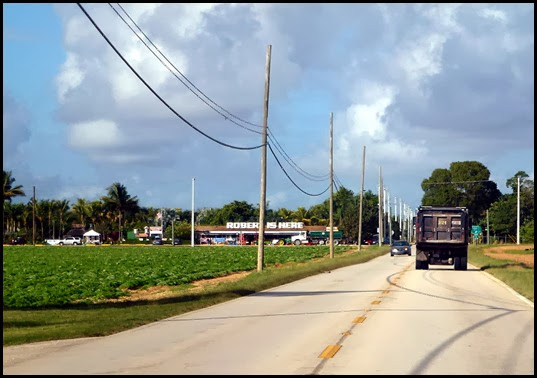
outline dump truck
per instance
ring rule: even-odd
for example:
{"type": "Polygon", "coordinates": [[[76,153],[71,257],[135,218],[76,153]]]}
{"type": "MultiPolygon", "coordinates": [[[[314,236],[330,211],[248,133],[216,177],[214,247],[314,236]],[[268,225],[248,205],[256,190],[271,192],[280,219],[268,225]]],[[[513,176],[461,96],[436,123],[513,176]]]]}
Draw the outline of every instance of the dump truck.
{"type": "Polygon", "coordinates": [[[467,270],[468,245],[469,239],[469,219],[467,207],[420,206],[415,217],[416,237],[416,269],[420,269],[425,270],[429,269],[429,265],[454,265],[454,270],[467,270]]]}

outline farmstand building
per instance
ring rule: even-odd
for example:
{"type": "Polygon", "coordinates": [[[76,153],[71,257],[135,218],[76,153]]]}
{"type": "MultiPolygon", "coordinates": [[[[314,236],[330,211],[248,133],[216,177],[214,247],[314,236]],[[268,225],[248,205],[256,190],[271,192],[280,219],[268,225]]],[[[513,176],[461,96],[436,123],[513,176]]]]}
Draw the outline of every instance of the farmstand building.
{"type": "MultiPolygon", "coordinates": [[[[215,226],[201,225],[195,226],[195,244],[222,244],[229,243],[243,245],[251,245],[257,242],[259,234],[259,222],[228,222],[223,226],[215,226]]],[[[326,231],[330,229],[325,226],[306,226],[301,222],[267,222],[264,231],[264,237],[265,241],[282,240],[298,234],[302,231],[326,231]]]]}

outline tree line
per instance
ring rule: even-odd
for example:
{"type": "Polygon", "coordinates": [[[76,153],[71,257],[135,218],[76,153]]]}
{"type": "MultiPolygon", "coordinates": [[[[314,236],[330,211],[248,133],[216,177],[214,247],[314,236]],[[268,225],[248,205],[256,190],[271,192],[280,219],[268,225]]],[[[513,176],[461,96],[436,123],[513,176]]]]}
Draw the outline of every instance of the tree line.
{"type": "MultiPolygon", "coordinates": [[[[506,181],[506,185],[513,193],[502,194],[490,177],[490,171],[482,164],[476,161],[452,162],[449,169],[435,169],[429,178],[423,180],[420,187],[424,190],[421,205],[462,206],[468,207],[472,225],[481,225],[484,231],[487,226],[487,211],[491,235],[502,240],[513,241],[516,234],[517,220],[518,182],[520,178],[520,211],[523,242],[533,242],[534,196],[533,182],[524,171],[520,171],[506,181]]],[[[36,242],[42,242],[47,238],[61,237],[72,228],[91,228],[102,234],[105,239],[117,240],[120,234],[125,239],[127,230],[142,229],[147,226],[164,225],[166,237],[171,237],[173,219],[175,236],[187,239],[191,231],[191,211],[178,208],[157,208],[140,206],[138,198],[130,195],[124,185],[116,181],[106,189],[106,194],[97,200],[89,201],[80,197],[73,205],[67,200],[36,200],[35,206],[36,242]]],[[[15,179],[10,171],[4,171],[4,209],[3,220],[4,244],[14,236],[23,235],[33,237],[34,208],[33,197],[26,203],[12,204],[12,198],[26,195],[21,185],[14,186],[15,179]]],[[[228,222],[257,222],[259,218],[259,206],[243,201],[234,200],[220,208],[202,208],[194,212],[195,225],[222,225],[228,222]]],[[[358,241],[360,195],[341,185],[333,197],[333,212],[334,226],[341,230],[348,239],[358,241]]],[[[295,210],[285,208],[271,209],[268,202],[265,217],[266,222],[302,222],[306,225],[329,225],[329,199],[308,208],[299,207],[295,210]]],[[[377,195],[368,190],[364,192],[362,204],[362,238],[366,239],[377,233],[379,220],[377,195]]],[[[401,225],[392,217],[392,236],[395,240],[401,237],[401,225]]]]}

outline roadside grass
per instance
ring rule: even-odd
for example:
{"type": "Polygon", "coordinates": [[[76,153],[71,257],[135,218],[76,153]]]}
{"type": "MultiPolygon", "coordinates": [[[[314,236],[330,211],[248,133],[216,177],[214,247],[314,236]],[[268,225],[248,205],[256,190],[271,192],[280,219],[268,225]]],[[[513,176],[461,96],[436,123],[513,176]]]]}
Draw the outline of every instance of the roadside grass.
{"type": "Polygon", "coordinates": [[[267,266],[260,272],[254,271],[237,281],[217,284],[195,293],[187,289],[192,285],[182,285],[175,288],[176,294],[170,297],[152,300],[144,300],[113,303],[108,302],[89,304],[83,303],[36,309],[3,309],[3,345],[7,346],[44,341],[103,336],[112,334],[192,311],[204,308],[291,282],[310,276],[327,272],[331,270],[368,261],[388,252],[389,246],[370,246],[359,251],[354,247],[350,247],[351,253],[340,255],[335,255],[333,259],[328,256],[301,263],[291,262],[280,265],[267,266]]]}
{"type": "MultiPolygon", "coordinates": [[[[505,283],[514,290],[534,303],[534,267],[523,263],[512,260],[492,258],[484,254],[484,250],[492,247],[485,245],[469,246],[469,255],[468,257],[469,263],[492,275],[505,283]]],[[[501,252],[512,254],[517,253],[524,253],[533,254],[533,248],[530,250],[511,250],[507,248],[501,252]]]]}

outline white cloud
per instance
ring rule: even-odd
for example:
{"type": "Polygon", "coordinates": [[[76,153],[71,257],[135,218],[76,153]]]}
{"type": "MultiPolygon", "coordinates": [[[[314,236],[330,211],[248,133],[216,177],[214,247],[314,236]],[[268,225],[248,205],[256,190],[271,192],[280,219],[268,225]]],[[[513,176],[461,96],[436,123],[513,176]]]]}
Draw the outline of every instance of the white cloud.
{"type": "Polygon", "coordinates": [[[69,136],[69,145],[74,148],[91,149],[106,147],[107,148],[119,146],[123,140],[118,126],[115,122],[108,120],[95,120],[97,121],[82,122],[72,125],[69,136]]]}
{"type": "Polygon", "coordinates": [[[75,54],[71,53],[67,53],[67,58],[65,62],[60,69],[60,72],[56,79],[56,83],[57,87],[58,97],[60,104],[65,102],[66,97],[69,91],[78,87],[82,82],[85,76],[84,72],[81,68],[78,62],[78,58],[75,54]]]}
{"type": "Polygon", "coordinates": [[[481,9],[478,13],[481,17],[498,21],[503,24],[507,22],[507,17],[505,13],[505,12],[496,9],[484,8],[486,9],[481,9]]]}

